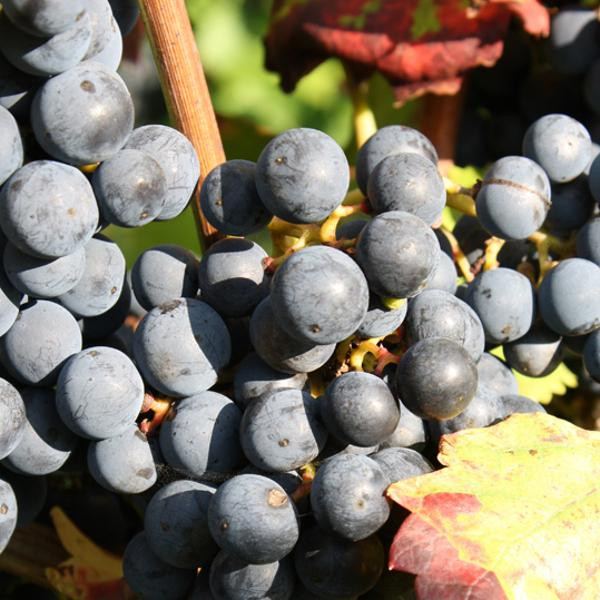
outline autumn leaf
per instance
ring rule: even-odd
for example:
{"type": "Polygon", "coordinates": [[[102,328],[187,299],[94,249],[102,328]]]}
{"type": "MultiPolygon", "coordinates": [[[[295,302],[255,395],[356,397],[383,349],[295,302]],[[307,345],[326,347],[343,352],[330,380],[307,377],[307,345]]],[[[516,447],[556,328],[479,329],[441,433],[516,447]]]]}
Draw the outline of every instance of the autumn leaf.
{"type": "Polygon", "coordinates": [[[438,460],[448,468],[394,484],[388,490],[388,496],[412,513],[401,526],[390,548],[389,568],[415,573],[417,597],[421,599],[469,600],[586,600],[597,599],[600,585],[597,550],[600,540],[600,433],[587,431],[545,413],[514,414],[502,423],[483,429],[469,429],[442,438],[438,460]]]}
{"type": "Polygon", "coordinates": [[[83,534],[59,507],[55,507],[50,510],[50,515],[60,542],[71,557],[55,568],[46,568],[46,575],[51,585],[59,592],[68,598],[76,600],[123,600],[131,596],[124,584],[121,558],[110,553],[99,547],[83,534]]]}
{"type": "Polygon", "coordinates": [[[546,36],[549,32],[549,17],[547,9],[537,0],[330,0],[326,2],[314,0],[274,0],[269,30],[266,39],[266,67],[281,74],[283,88],[291,91],[300,78],[331,56],[341,58],[359,78],[368,76],[375,71],[381,72],[394,86],[396,99],[401,102],[428,92],[451,94],[459,89],[464,73],[475,66],[492,66],[502,54],[503,42],[511,17],[516,15],[530,34],[546,36]]]}

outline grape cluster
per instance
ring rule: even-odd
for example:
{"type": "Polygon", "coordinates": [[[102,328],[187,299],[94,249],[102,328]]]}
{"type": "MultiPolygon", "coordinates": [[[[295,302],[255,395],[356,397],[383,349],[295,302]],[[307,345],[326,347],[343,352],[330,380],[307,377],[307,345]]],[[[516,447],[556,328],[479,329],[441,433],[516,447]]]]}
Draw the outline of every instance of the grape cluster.
{"type": "Polygon", "coordinates": [[[29,1],[3,0],[0,83],[0,216],[2,263],[0,277],[0,552],[6,547],[15,528],[34,519],[44,505],[47,474],[60,473],[70,458],[84,455],[89,477],[111,493],[139,495],[144,527],[127,545],[123,559],[124,579],[139,597],[150,599],[281,600],[375,598],[390,586],[402,591],[394,573],[384,573],[386,548],[405,515],[384,496],[390,483],[432,472],[440,435],[491,425],[517,412],[544,411],[540,404],[519,394],[513,370],[537,378],[555,370],[567,349],[581,357],[590,374],[600,381],[600,218],[592,216],[600,199],[600,169],[587,128],[566,114],[548,114],[532,122],[524,135],[522,155],[506,155],[493,162],[474,189],[462,189],[441,177],[435,148],[421,132],[398,124],[380,129],[358,150],[355,190],[349,193],[350,169],[342,148],[325,133],[305,127],[286,131],[269,142],[255,162],[231,159],[206,174],[199,198],[204,215],[224,236],[199,258],[176,244],[156,246],[140,254],[128,275],[120,247],[100,232],[109,224],[133,228],[177,216],[185,208],[199,177],[199,163],[191,143],[178,131],[158,124],[134,128],[133,103],[115,68],[120,62],[122,34],[137,16],[130,5],[99,0],[48,0],[32,12],[29,1]],[[245,237],[269,225],[274,247],[273,256],[245,237]],[[466,212],[451,229],[440,225],[447,204],[466,212]],[[505,362],[488,352],[501,344],[505,362]],[[29,126],[34,137],[22,141],[29,126]]]}

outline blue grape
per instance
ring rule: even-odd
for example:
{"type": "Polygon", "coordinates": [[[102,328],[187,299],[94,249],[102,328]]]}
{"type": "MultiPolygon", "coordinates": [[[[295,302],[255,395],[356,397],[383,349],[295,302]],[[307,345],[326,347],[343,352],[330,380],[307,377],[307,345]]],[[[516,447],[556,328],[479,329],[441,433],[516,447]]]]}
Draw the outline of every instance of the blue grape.
{"type": "Polygon", "coordinates": [[[257,565],[248,563],[235,556],[222,551],[217,556],[213,562],[210,572],[210,590],[216,600],[257,600],[262,598],[272,600],[290,600],[294,588],[295,580],[294,571],[292,563],[286,560],[257,565]]]}
{"type": "Polygon", "coordinates": [[[426,289],[437,289],[445,291],[452,294],[456,292],[458,274],[453,260],[448,254],[440,250],[440,255],[439,260],[430,279],[426,285],[426,289]]]}
{"type": "Polygon", "coordinates": [[[307,375],[303,373],[289,374],[278,371],[272,368],[255,353],[249,353],[242,360],[236,368],[233,381],[235,401],[241,408],[245,408],[254,400],[264,395],[279,389],[303,389],[307,380],[307,375]]]}
{"type": "Polygon", "coordinates": [[[230,363],[231,365],[235,365],[252,350],[249,331],[249,317],[245,316],[241,317],[226,318],[225,321],[231,337],[232,353],[230,363]]]}
{"type": "Polygon", "coordinates": [[[76,320],[66,309],[50,301],[39,300],[29,302],[22,306],[16,321],[8,331],[0,340],[0,360],[9,373],[20,382],[27,385],[53,385],[65,361],[72,355],[80,351],[82,347],[82,336],[76,320]]]}
{"type": "Polygon", "coordinates": [[[139,9],[136,0],[109,0],[113,15],[117,22],[123,37],[127,36],[131,32],[139,17],[139,9]]]}
{"type": "Polygon", "coordinates": [[[583,352],[583,364],[594,380],[600,381],[600,339],[598,329],[589,335],[586,340],[583,352]]]}
{"type": "MultiPolygon", "coordinates": [[[[79,321],[83,338],[87,341],[105,339],[115,333],[123,327],[129,333],[128,338],[133,342],[133,330],[123,325],[130,312],[132,291],[126,278],[123,283],[123,287],[118,300],[109,310],[96,316],[83,318],[79,321]]],[[[127,354],[131,354],[130,349],[131,344],[127,344],[127,354]]]]}
{"type": "Polygon", "coordinates": [[[49,38],[43,38],[23,32],[10,22],[6,16],[0,19],[0,50],[8,61],[21,71],[32,75],[44,77],[58,74],[76,66],[85,56],[92,39],[92,25],[88,14],[84,14],[70,28],[49,38]]]}
{"type": "Polygon", "coordinates": [[[271,220],[272,214],[263,204],[256,189],[255,180],[256,163],[245,160],[230,160],[213,168],[206,177],[202,185],[200,196],[201,209],[208,222],[225,235],[246,235],[259,231],[271,220]]]}
{"type": "Polygon", "coordinates": [[[369,373],[359,372],[350,372],[337,377],[327,386],[325,394],[321,400],[321,412],[323,420],[330,432],[338,439],[346,443],[366,447],[378,444],[393,433],[400,417],[398,406],[387,384],[378,377],[369,373]]]}
{"type": "Polygon", "coordinates": [[[502,361],[496,357],[488,353],[484,353],[477,364],[478,377],[480,386],[485,386],[494,392],[499,396],[518,394],[518,383],[514,375],[508,366],[502,361]]]}
{"type": "Polygon", "coordinates": [[[600,327],[600,267],[586,259],[578,258],[570,258],[562,261],[546,274],[538,291],[539,310],[546,325],[560,335],[576,336],[586,334],[600,327]]]}
{"type": "Polygon", "coordinates": [[[135,424],[131,423],[128,428],[109,438],[98,441],[91,441],[88,447],[87,462],[89,471],[93,478],[103,487],[115,493],[138,494],[150,488],[156,482],[157,476],[153,455],[146,437],[135,424]]]}
{"type": "Polygon", "coordinates": [[[272,368],[282,372],[291,374],[312,372],[325,364],[335,351],[335,344],[316,344],[300,341],[288,334],[278,323],[274,317],[270,295],[260,302],[251,316],[249,328],[251,342],[257,354],[272,368]]]}
{"type": "Polygon", "coordinates": [[[419,476],[434,471],[433,466],[425,459],[423,455],[413,449],[398,447],[392,447],[378,451],[369,457],[378,464],[389,482],[393,483],[401,480],[419,476]]]}
{"type": "Polygon", "coordinates": [[[176,245],[159,245],[146,250],[139,255],[131,270],[132,287],[136,298],[144,309],[149,310],[165,302],[182,297],[194,298],[198,291],[198,260],[190,250],[176,245]]]}
{"type": "Polygon", "coordinates": [[[379,446],[379,450],[383,450],[387,448],[400,447],[411,448],[415,450],[420,451],[424,449],[427,441],[427,434],[424,421],[419,417],[413,413],[398,399],[400,411],[400,418],[392,434],[383,440],[379,446]]]}
{"type": "MultiPolygon", "coordinates": [[[[132,270],[129,270],[126,275],[126,279],[131,289],[131,295],[130,302],[129,313],[136,317],[141,318],[148,312],[140,303],[137,297],[133,288],[132,277],[132,270]]],[[[180,295],[176,297],[181,297],[181,293],[180,295]]]]}
{"type": "Polygon", "coordinates": [[[515,156],[507,156],[496,161],[488,169],[476,197],[476,206],[477,216],[482,226],[492,235],[505,239],[524,239],[541,227],[551,206],[551,192],[550,183],[544,170],[530,158],[515,156]]]}
{"type": "Polygon", "coordinates": [[[249,474],[240,474],[221,484],[213,496],[208,507],[208,525],[213,538],[224,551],[252,564],[266,564],[281,560],[293,550],[299,535],[299,526],[295,506],[282,487],[270,479],[261,475],[249,474]],[[244,509],[240,510],[242,504],[244,509]]]}
{"type": "Polygon", "coordinates": [[[523,154],[537,163],[543,168],[552,182],[561,183],[571,181],[580,175],[589,163],[591,152],[591,141],[589,133],[581,123],[571,117],[561,114],[548,114],[538,119],[530,125],[525,134],[523,141],[523,154]]]}
{"type": "Polygon", "coordinates": [[[34,77],[21,72],[8,62],[0,52],[0,106],[10,111],[15,117],[19,118],[28,119],[31,102],[38,86],[45,81],[39,78],[34,77]]]}
{"type": "Polygon", "coordinates": [[[574,180],[563,184],[555,184],[552,188],[552,205],[545,220],[544,227],[553,231],[563,234],[578,229],[584,225],[593,212],[594,206],[594,199],[591,194],[588,184],[588,178],[582,175],[574,180]]]}
{"type": "Polygon", "coordinates": [[[372,458],[354,454],[341,454],[330,458],[318,469],[312,484],[310,497],[313,514],[320,527],[341,537],[346,540],[357,541],[367,538],[378,530],[389,519],[390,507],[384,493],[390,482],[381,467],[372,458]]]}
{"type": "Polygon", "coordinates": [[[367,220],[358,218],[360,219],[347,220],[342,222],[338,225],[336,229],[336,240],[347,239],[353,239],[357,237],[368,222],[367,220]]]}
{"type": "Polygon", "coordinates": [[[131,539],[125,550],[123,556],[123,577],[134,593],[145,600],[180,600],[186,597],[193,584],[195,576],[195,569],[180,569],[167,564],[155,555],[148,544],[145,534],[141,532],[131,539]]]}
{"type": "Polygon", "coordinates": [[[592,165],[595,160],[600,154],[600,144],[598,144],[592,140],[592,146],[590,160],[586,168],[583,173],[584,174],[589,176],[592,165]]]}
{"type": "Polygon", "coordinates": [[[298,577],[307,589],[318,597],[322,595],[328,598],[352,598],[365,593],[375,586],[384,569],[385,553],[381,541],[374,535],[357,542],[348,541],[327,533],[314,526],[303,531],[294,552],[294,561],[298,577]]]}
{"type": "Polygon", "coordinates": [[[425,290],[409,302],[408,312],[405,325],[408,339],[411,344],[432,337],[441,337],[449,339],[463,346],[475,361],[479,360],[484,350],[485,338],[483,327],[479,318],[473,309],[467,304],[446,291],[440,290],[425,290]]]}
{"type": "Polygon", "coordinates": [[[240,466],[243,461],[243,456],[239,440],[239,431],[242,414],[238,407],[224,395],[208,391],[184,399],[176,406],[173,417],[162,424],[160,432],[160,448],[167,462],[175,469],[198,478],[206,476],[229,474],[240,466]]]}
{"type": "Polygon", "coordinates": [[[77,165],[83,165],[105,160],[122,148],[131,133],[134,122],[134,109],[131,97],[124,82],[117,74],[101,63],[90,61],[85,61],[71,69],[52,78],[41,87],[34,98],[31,111],[31,124],[37,141],[48,154],[61,161],[77,165]]]}
{"type": "Polygon", "coordinates": [[[102,63],[112,70],[116,71],[121,61],[123,46],[121,32],[117,23],[113,16],[111,6],[107,0],[86,0],[86,8],[91,20],[93,35],[88,49],[83,60],[102,63]]]}
{"type": "Polygon", "coordinates": [[[439,259],[439,244],[435,235],[428,225],[418,217],[402,211],[390,211],[377,216],[367,224],[360,234],[356,250],[356,258],[368,281],[370,291],[385,297],[403,298],[414,296],[425,287],[433,275],[439,259]]]}
{"type": "Polygon", "coordinates": [[[8,110],[2,106],[0,109],[0,129],[3,133],[0,144],[0,185],[6,181],[13,173],[23,165],[24,155],[23,145],[19,129],[16,120],[8,110]]]}
{"type": "Polygon", "coordinates": [[[474,396],[465,409],[458,415],[450,419],[441,421],[430,421],[428,424],[429,431],[437,447],[441,435],[453,433],[464,429],[485,427],[498,422],[504,418],[505,414],[505,409],[500,397],[492,389],[480,384],[474,396]]]}
{"type": "Polygon", "coordinates": [[[424,339],[412,345],[401,359],[395,377],[395,384],[403,403],[415,414],[423,418],[443,420],[455,417],[465,409],[475,394],[478,380],[476,365],[472,358],[461,345],[448,339],[432,337],[424,339]]]}
{"type": "Polygon", "coordinates": [[[81,18],[85,8],[83,0],[45,0],[41,3],[28,0],[3,0],[2,5],[7,16],[18,28],[28,33],[42,37],[47,37],[61,33],[69,29],[81,18]]]}
{"type": "Polygon", "coordinates": [[[386,157],[394,154],[405,153],[416,153],[431,161],[435,165],[438,161],[438,155],[432,143],[420,132],[410,127],[399,125],[390,125],[377,130],[358,151],[356,162],[356,175],[357,183],[362,192],[366,194],[369,177],[376,166],[386,157]]]}
{"type": "Polygon", "coordinates": [[[35,520],[42,510],[46,502],[47,496],[47,481],[45,477],[38,477],[18,474],[5,468],[0,470],[0,480],[9,484],[13,490],[17,503],[17,527],[22,527],[30,523],[35,520]]]}
{"type": "Polygon", "coordinates": [[[219,549],[211,537],[208,525],[208,506],[216,489],[214,486],[189,480],[179,480],[170,483],[158,490],[152,497],[146,508],[144,519],[144,528],[147,542],[152,550],[160,559],[173,566],[181,568],[207,568],[219,549]]]}
{"type": "Polygon", "coordinates": [[[18,513],[17,499],[10,484],[0,479],[0,505],[5,508],[0,513],[0,553],[2,553],[8,544],[13,534],[17,523],[18,513]]]}
{"type": "Polygon", "coordinates": [[[582,258],[590,261],[600,266],[600,217],[594,217],[577,232],[576,243],[577,255],[582,258]]]}
{"type": "Polygon", "coordinates": [[[203,255],[199,265],[198,280],[202,300],[208,303],[224,317],[237,317],[249,314],[255,307],[269,292],[270,277],[265,273],[264,261],[268,256],[261,246],[254,242],[238,238],[225,238],[214,243],[203,255]]]}
{"type": "Polygon", "coordinates": [[[551,64],[560,72],[568,74],[577,74],[585,72],[588,67],[596,57],[600,56],[600,45],[598,41],[598,27],[597,16],[594,10],[574,5],[561,7],[552,18],[549,43],[551,64]]]}
{"type": "Polygon", "coordinates": [[[368,309],[369,293],[367,282],[361,270],[349,256],[334,248],[323,246],[314,246],[300,250],[289,257],[277,270],[273,278],[271,288],[271,305],[276,318],[283,329],[291,335],[301,341],[318,344],[328,344],[341,341],[354,332],[362,321],[368,309]]]}
{"type": "Polygon", "coordinates": [[[388,156],[379,162],[373,170],[368,181],[368,198],[376,213],[380,213],[399,210],[404,211],[417,216],[430,225],[439,220],[446,202],[446,193],[443,180],[437,169],[436,165],[427,158],[415,153],[401,153],[388,156]]]}
{"type": "Polygon", "coordinates": [[[123,55],[123,39],[117,21],[112,17],[107,30],[107,39],[106,44],[102,50],[87,59],[92,60],[103,64],[113,71],[117,71],[121,63],[123,55]]]}
{"type": "Polygon", "coordinates": [[[369,308],[365,316],[356,331],[356,335],[364,339],[384,336],[389,334],[396,330],[403,322],[407,313],[408,303],[404,302],[399,308],[393,309],[387,308],[376,295],[370,294],[369,308]]]}
{"type": "MultiPolygon", "coordinates": [[[[268,472],[258,468],[250,464],[237,474],[249,474],[260,475],[270,479],[282,487],[288,496],[293,497],[292,495],[303,483],[303,479],[299,473],[295,470],[284,472],[268,472]]],[[[307,495],[294,502],[297,510],[301,516],[309,511],[309,499],[307,495]]]]}
{"type": "Polygon", "coordinates": [[[440,246],[440,250],[446,254],[449,258],[453,258],[453,253],[451,245],[447,236],[442,230],[438,229],[434,229],[434,233],[437,239],[440,246]]]}
{"type": "Polygon", "coordinates": [[[298,468],[314,460],[324,447],[327,439],[327,431],[319,418],[319,405],[308,393],[294,389],[279,389],[255,399],[245,410],[240,425],[240,441],[245,455],[252,464],[267,471],[284,472],[298,468]]]}
{"type": "Polygon", "coordinates": [[[465,300],[473,309],[481,321],[487,342],[497,344],[513,341],[525,335],[533,324],[535,317],[535,296],[530,280],[519,272],[505,268],[499,268],[482,272],[469,284],[465,300]]]}
{"type": "Polygon", "coordinates": [[[527,413],[540,412],[545,413],[546,411],[542,405],[535,401],[527,397],[516,394],[511,395],[505,395],[501,397],[501,401],[504,407],[505,416],[509,416],[516,413],[527,413]]]}
{"type": "Polygon", "coordinates": [[[95,198],[91,186],[83,174],[76,168],[53,161],[33,161],[16,171],[1,189],[0,222],[5,235],[20,251],[42,258],[57,258],[74,252],[89,241],[97,227],[99,215],[95,198]]]}
{"type": "Polygon", "coordinates": [[[334,435],[329,435],[327,443],[321,452],[318,457],[318,461],[324,461],[335,456],[347,455],[350,454],[354,455],[367,456],[379,450],[379,445],[364,447],[366,446],[358,446],[350,444],[346,444],[342,441],[337,439],[334,435]]]}
{"type": "Polygon", "coordinates": [[[3,255],[3,262],[5,273],[15,288],[33,298],[54,298],[71,290],[80,280],[83,276],[86,265],[84,248],[79,248],[70,254],[54,259],[49,260],[37,258],[23,252],[9,242],[5,247],[3,255]]]}
{"type": "Polygon", "coordinates": [[[20,393],[13,385],[4,379],[0,379],[0,459],[4,458],[12,452],[18,444],[23,436],[26,428],[26,416],[24,403],[20,393]]]}
{"type": "Polygon", "coordinates": [[[348,189],[350,177],[349,166],[343,150],[333,139],[323,132],[308,128],[298,128],[285,131],[269,142],[258,158],[255,175],[256,185],[261,200],[268,210],[280,218],[293,223],[316,223],[325,219],[343,200],[348,189]]]}
{"type": "Polygon", "coordinates": [[[588,185],[591,193],[596,203],[600,202],[600,160],[596,157],[590,164],[589,168],[588,181],[588,185]]]}
{"type": "Polygon", "coordinates": [[[77,434],[83,437],[93,439],[103,439],[118,435],[130,428],[140,411],[144,397],[144,387],[142,379],[133,363],[128,356],[110,347],[96,346],[84,350],[71,357],[62,368],[57,382],[56,401],[57,409],[64,423],[77,434]]]}
{"type": "Polygon", "coordinates": [[[170,396],[181,397],[192,395],[206,390],[216,383],[220,371],[228,364],[231,354],[231,342],[229,333],[225,324],[219,315],[206,303],[196,300],[180,298],[160,305],[149,312],[140,322],[135,332],[133,350],[136,362],[146,381],[156,389],[170,396]]]}
{"type": "Polygon", "coordinates": [[[529,377],[543,377],[554,371],[562,361],[562,340],[561,336],[550,330],[542,324],[533,326],[529,332],[519,339],[503,345],[503,350],[507,363],[515,370],[529,377]]]}
{"type": "Polygon", "coordinates": [[[125,259],[118,245],[111,240],[101,235],[97,236],[88,241],[84,248],[85,254],[85,267],[83,275],[76,284],[63,294],[59,295],[58,299],[62,305],[75,315],[79,317],[92,317],[104,313],[116,304],[120,296],[126,276],[126,266],[125,259]]]}
{"type": "MultiPolygon", "coordinates": [[[[4,269],[0,269],[0,336],[4,335],[12,326],[15,322],[18,316],[20,308],[19,308],[24,296],[23,294],[14,288],[5,275],[4,269]]],[[[0,250],[2,246],[0,243],[0,250]]]]}
{"type": "Polygon", "coordinates": [[[93,174],[92,183],[103,219],[110,223],[124,227],[139,227],[152,221],[159,215],[166,202],[167,186],[166,176],[160,164],[148,154],[135,149],[125,149],[118,152],[103,162],[93,174]]]}
{"type": "Polygon", "coordinates": [[[186,207],[200,175],[200,166],[196,152],[190,141],[181,133],[175,129],[161,125],[146,125],[135,129],[128,138],[125,148],[141,150],[152,156],[162,167],[166,175],[168,188],[166,202],[156,220],[165,220],[173,218],[181,213],[186,207]]]}
{"type": "Polygon", "coordinates": [[[57,471],[67,460],[77,444],[77,438],[62,422],[55,408],[55,394],[51,389],[41,388],[25,388],[21,391],[26,413],[26,421],[23,434],[18,444],[8,456],[2,460],[2,464],[10,469],[22,474],[33,475],[45,475],[57,471]]]}

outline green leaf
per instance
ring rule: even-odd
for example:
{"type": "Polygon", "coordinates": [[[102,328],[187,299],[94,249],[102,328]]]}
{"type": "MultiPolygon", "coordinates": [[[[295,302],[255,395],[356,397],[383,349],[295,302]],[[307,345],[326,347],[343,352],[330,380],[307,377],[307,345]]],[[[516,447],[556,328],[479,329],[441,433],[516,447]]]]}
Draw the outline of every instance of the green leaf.
{"type": "Polygon", "coordinates": [[[441,29],[441,24],[437,16],[437,10],[435,0],[419,0],[419,1],[413,13],[413,22],[411,28],[411,37],[415,40],[429,33],[438,33],[441,29]]]}

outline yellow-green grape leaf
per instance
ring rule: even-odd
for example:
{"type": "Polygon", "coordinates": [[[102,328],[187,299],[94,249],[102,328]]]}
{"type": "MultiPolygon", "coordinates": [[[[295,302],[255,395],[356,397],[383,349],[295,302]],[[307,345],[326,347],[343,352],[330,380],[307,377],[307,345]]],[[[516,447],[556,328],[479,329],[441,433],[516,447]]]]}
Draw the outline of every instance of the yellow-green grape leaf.
{"type": "Polygon", "coordinates": [[[388,496],[412,513],[402,524],[390,548],[389,568],[416,574],[415,587],[418,598],[507,600],[597,600],[600,588],[600,570],[597,565],[600,536],[600,432],[586,431],[566,421],[544,413],[514,414],[499,424],[486,428],[468,429],[442,437],[438,459],[447,468],[393,484],[388,490],[388,496]]]}
{"type": "Polygon", "coordinates": [[[81,531],[77,527],[59,507],[53,507],[50,511],[50,515],[60,542],[71,557],[55,568],[46,568],[46,575],[53,588],[68,598],[91,600],[106,598],[122,599],[126,597],[121,558],[102,549],[93,542],[81,531]]]}
{"type": "Polygon", "coordinates": [[[447,230],[452,231],[457,221],[460,216],[456,211],[447,206],[443,208],[442,217],[442,226],[446,228],[447,230]]]}
{"type": "Polygon", "coordinates": [[[446,177],[453,182],[465,188],[469,188],[475,185],[477,181],[483,179],[483,170],[474,166],[469,166],[461,167],[456,165],[452,165],[446,174],[446,177]]]}
{"type": "MultiPolygon", "coordinates": [[[[564,363],[560,363],[558,367],[551,373],[547,376],[535,378],[526,376],[514,370],[511,370],[517,379],[519,394],[533,399],[542,404],[547,404],[551,402],[553,395],[561,396],[567,393],[568,388],[576,388],[578,385],[578,378],[564,363]]],[[[490,353],[505,361],[504,353],[501,346],[499,346],[490,351],[490,353]]]]}

